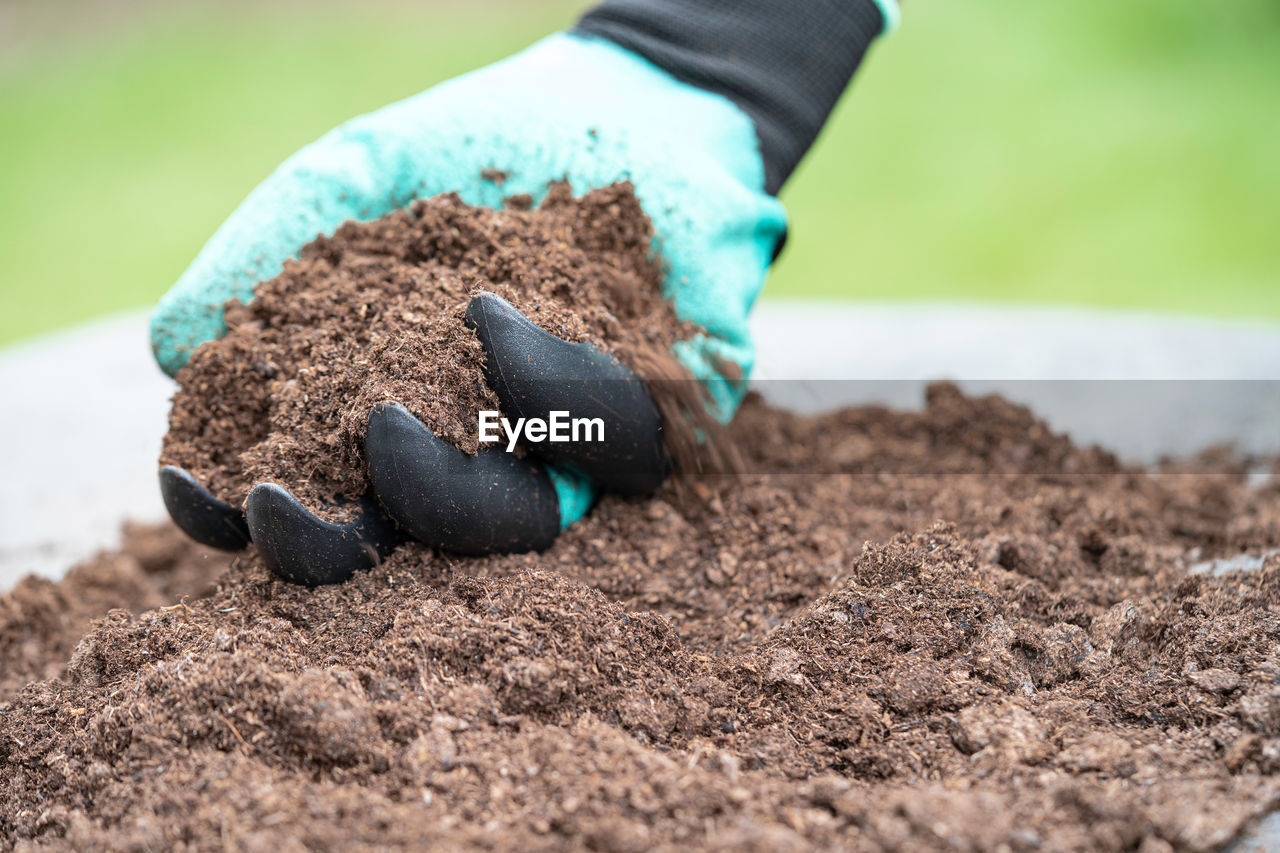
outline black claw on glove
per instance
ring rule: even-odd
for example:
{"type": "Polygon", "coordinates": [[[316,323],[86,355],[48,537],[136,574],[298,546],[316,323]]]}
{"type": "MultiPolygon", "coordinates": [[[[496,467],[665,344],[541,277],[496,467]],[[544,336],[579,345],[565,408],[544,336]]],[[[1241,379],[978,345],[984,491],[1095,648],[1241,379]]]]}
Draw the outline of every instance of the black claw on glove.
{"type": "Polygon", "coordinates": [[[371,413],[364,447],[374,492],[392,517],[415,539],[449,551],[471,555],[546,549],[560,531],[560,514],[556,493],[542,465],[496,448],[484,449],[472,457],[436,436],[400,404],[381,405],[371,413]]]}
{"type": "Polygon", "coordinates": [[[312,586],[346,581],[355,571],[371,568],[392,551],[400,539],[395,527],[372,498],[366,497],[357,506],[354,520],[341,524],[324,521],[308,510],[290,492],[275,484],[256,485],[246,500],[246,516],[252,541],[270,569],[289,582],[312,586]]]}
{"type": "Polygon", "coordinates": [[[250,536],[244,513],[214,496],[188,472],[175,466],[164,466],[159,474],[162,498],[170,517],[181,530],[198,543],[221,550],[234,551],[242,549],[249,544],[250,536]]]}
{"type": "Polygon", "coordinates": [[[509,418],[548,418],[552,411],[568,412],[573,418],[600,419],[604,424],[604,440],[529,444],[530,451],[552,463],[568,465],[587,475],[604,489],[626,496],[647,495],[656,489],[671,471],[663,447],[662,419],[644,384],[621,362],[586,343],[569,343],[543,330],[498,295],[482,292],[471,299],[466,314],[466,323],[474,329],[486,352],[484,371],[488,384],[498,397],[503,411],[509,418]]]}

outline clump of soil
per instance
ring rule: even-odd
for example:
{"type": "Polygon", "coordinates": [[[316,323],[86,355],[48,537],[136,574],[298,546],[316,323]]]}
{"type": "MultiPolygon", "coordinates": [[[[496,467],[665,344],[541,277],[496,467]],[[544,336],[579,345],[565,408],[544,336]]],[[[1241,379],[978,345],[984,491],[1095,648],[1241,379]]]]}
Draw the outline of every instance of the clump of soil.
{"type": "Polygon", "coordinates": [[[69,569],[58,583],[39,576],[28,576],[0,598],[0,701],[6,700],[27,683],[59,676],[67,659],[94,619],[115,608],[138,612],[172,604],[186,596],[197,597],[211,594],[219,577],[231,562],[231,555],[195,544],[171,524],[153,525],[125,523],[121,550],[102,553],[69,569]]]}
{"type": "Polygon", "coordinates": [[[919,414],[864,408],[804,419],[749,401],[730,430],[750,468],[771,475],[683,478],[644,504],[607,498],[547,552],[461,561],[411,545],[346,584],[308,590],[279,581],[253,557],[236,560],[213,593],[176,608],[109,613],[89,630],[64,667],[55,648],[37,680],[0,707],[0,832],[62,848],[376,847],[486,849],[1217,850],[1280,802],[1280,564],[1220,577],[1187,573],[1194,562],[1280,546],[1280,487],[1250,487],[1240,465],[1144,473],[1054,436],[1022,408],[941,387],[919,414]],[[856,473],[813,473],[812,457],[778,448],[799,436],[822,436],[821,452],[856,473]]]}
{"type": "Polygon", "coordinates": [[[380,402],[399,401],[437,435],[469,453],[478,450],[476,411],[500,408],[482,376],[483,349],[462,319],[470,297],[482,289],[499,294],[548,331],[570,341],[587,341],[663,379],[684,374],[668,353],[671,343],[694,332],[679,321],[661,292],[661,270],[651,251],[652,229],[630,186],[621,182],[574,199],[567,184],[555,184],[536,211],[525,197],[511,199],[506,210],[471,207],[452,194],[422,200],[370,223],[350,222],[305,247],[280,275],[260,285],[250,305],[231,303],[226,313],[227,335],[200,347],[180,373],[160,463],[182,466],[219,497],[238,507],[255,484],[272,481],[284,485],[315,512],[341,514],[334,500],[360,498],[368,482],[361,449],[370,410],[380,402]]]}

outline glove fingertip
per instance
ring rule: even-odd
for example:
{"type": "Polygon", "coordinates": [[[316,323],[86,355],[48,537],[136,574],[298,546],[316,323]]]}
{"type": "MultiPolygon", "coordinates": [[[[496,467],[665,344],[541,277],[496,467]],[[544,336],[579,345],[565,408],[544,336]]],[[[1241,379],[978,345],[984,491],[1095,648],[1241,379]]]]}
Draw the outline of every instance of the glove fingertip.
{"type": "Polygon", "coordinates": [[[164,373],[173,378],[187,362],[198,347],[205,342],[221,337],[226,330],[223,312],[220,306],[202,307],[197,310],[187,301],[175,297],[175,291],[171,291],[160,302],[152,312],[149,323],[150,338],[153,356],[164,373]]]}
{"type": "Polygon", "coordinates": [[[149,321],[150,341],[154,358],[163,372],[173,379],[189,357],[188,348],[180,345],[176,334],[175,311],[163,300],[151,314],[149,321]]]}

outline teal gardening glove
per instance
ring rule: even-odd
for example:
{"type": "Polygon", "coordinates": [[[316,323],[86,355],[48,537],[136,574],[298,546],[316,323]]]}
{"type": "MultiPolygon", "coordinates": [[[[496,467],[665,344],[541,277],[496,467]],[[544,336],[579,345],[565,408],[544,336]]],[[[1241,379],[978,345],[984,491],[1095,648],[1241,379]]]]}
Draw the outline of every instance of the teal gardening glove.
{"type": "MultiPolygon", "coordinates": [[[[225,333],[222,307],[229,299],[251,300],[255,285],[278,274],[302,246],[350,219],[369,220],[423,197],[454,191],[470,204],[499,207],[504,197],[526,192],[539,201],[552,181],[566,179],[577,193],[629,179],[652,224],[665,273],[664,292],[679,316],[707,332],[673,347],[678,360],[707,387],[717,418],[727,422],[743,396],[744,382],[726,380],[713,366],[730,363],[749,375],[754,356],[746,319],[787,228],[783,209],[773,194],[807,148],[872,39],[893,19],[873,0],[865,0],[857,16],[838,0],[777,47],[780,15],[792,26],[797,15],[778,0],[748,0],[726,12],[703,0],[613,0],[588,13],[575,32],[552,35],[517,55],[342,125],[288,159],[237,208],[158,305],[151,320],[152,346],[161,368],[173,376],[201,344],[225,333]],[[723,74],[730,97],[708,82],[727,61],[718,47],[728,20],[764,45],[760,68],[751,67],[764,91],[745,101],[734,73],[723,74]],[[663,33],[700,23],[710,47],[687,49],[663,33]],[[848,25],[828,55],[811,56],[816,32],[835,40],[827,14],[848,25]],[[508,175],[500,188],[480,176],[494,167],[508,175]],[[799,102],[794,116],[777,103],[799,102]]],[[[490,528],[477,537],[464,530],[503,514],[406,522],[380,486],[370,457],[375,491],[396,520],[430,544],[473,552],[545,547],[556,532],[588,511],[598,488],[579,466],[550,464],[546,471],[556,515],[554,530],[514,539],[490,528]]],[[[276,506],[256,523],[252,494],[247,509],[254,544],[278,552],[270,563],[288,577],[301,571],[277,564],[319,557],[289,539],[309,535],[276,506]]],[[[171,515],[197,539],[205,539],[191,507],[212,497],[161,476],[171,515]]],[[[492,361],[495,350],[482,327],[479,332],[492,361]]],[[[460,473],[466,464],[453,460],[445,471],[460,473]]]]}

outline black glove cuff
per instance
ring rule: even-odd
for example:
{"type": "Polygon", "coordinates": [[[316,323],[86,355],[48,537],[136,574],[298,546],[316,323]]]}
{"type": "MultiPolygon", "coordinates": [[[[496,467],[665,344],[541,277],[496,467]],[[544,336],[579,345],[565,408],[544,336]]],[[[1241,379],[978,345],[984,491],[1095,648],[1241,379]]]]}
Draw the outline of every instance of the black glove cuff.
{"type": "Polygon", "coordinates": [[[607,39],[643,57],[684,82],[727,97],[753,118],[764,162],[766,191],[775,195],[812,144],[871,43],[886,25],[876,0],[605,0],[585,14],[573,31],[607,39]]]}

